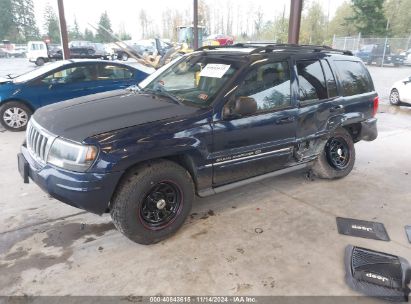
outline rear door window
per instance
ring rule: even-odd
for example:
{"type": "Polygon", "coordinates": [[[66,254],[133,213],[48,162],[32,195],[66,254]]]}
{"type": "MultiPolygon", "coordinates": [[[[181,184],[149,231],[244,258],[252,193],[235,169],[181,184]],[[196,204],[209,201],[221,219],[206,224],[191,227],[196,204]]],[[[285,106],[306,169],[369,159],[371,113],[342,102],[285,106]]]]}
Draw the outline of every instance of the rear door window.
{"type": "Polygon", "coordinates": [[[328,62],[325,60],[321,60],[321,64],[322,64],[326,80],[327,85],[327,89],[329,98],[335,97],[338,96],[337,87],[336,83],[335,78],[332,72],[328,62]]]}
{"type": "Polygon", "coordinates": [[[374,90],[372,82],[368,72],[364,66],[361,62],[344,60],[337,60],[339,61],[334,61],[336,65],[340,75],[342,88],[342,92],[344,96],[351,96],[364,93],[371,92],[374,90]]]}
{"type": "Polygon", "coordinates": [[[320,100],[328,99],[327,87],[324,74],[320,62],[317,60],[306,60],[304,61],[298,61],[297,64],[298,77],[299,87],[300,100],[301,104],[304,104],[316,102],[320,100]]]}
{"type": "Polygon", "coordinates": [[[133,74],[131,70],[125,67],[117,66],[118,65],[104,64],[99,64],[98,67],[97,79],[100,80],[113,80],[128,79],[132,78],[133,74]]]}

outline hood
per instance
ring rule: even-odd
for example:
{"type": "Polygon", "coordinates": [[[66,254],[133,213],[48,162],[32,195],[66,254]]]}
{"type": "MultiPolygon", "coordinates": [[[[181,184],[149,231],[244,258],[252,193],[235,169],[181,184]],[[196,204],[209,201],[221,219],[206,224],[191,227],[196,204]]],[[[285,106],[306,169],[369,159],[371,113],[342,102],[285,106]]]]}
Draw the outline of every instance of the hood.
{"type": "Polygon", "coordinates": [[[13,79],[6,78],[0,77],[0,84],[8,83],[12,83],[13,81],[13,79]]]}
{"type": "Polygon", "coordinates": [[[73,99],[44,107],[37,110],[33,116],[34,120],[44,128],[54,134],[74,141],[81,142],[88,137],[102,133],[142,124],[190,114],[196,112],[197,108],[174,104],[165,99],[150,95],[134,93],[123,90],[118,90],[114,91],[101,93],[73,99]]]}

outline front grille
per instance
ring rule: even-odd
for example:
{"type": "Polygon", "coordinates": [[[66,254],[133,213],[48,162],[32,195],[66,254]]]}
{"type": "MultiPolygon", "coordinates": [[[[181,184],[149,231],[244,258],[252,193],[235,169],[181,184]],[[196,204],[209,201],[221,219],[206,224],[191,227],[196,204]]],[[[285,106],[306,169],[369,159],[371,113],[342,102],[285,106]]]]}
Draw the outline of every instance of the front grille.
{"type": "Polygon", "coordinates": [[[47,160],[47,156],[50,149],[52,143],[56,137],[46,131],[40,126],[32,119],[31,119],[28,125],[26,133],[26,140],[27,148],[33,158],[42,163],[45,164],[47,160]]]}

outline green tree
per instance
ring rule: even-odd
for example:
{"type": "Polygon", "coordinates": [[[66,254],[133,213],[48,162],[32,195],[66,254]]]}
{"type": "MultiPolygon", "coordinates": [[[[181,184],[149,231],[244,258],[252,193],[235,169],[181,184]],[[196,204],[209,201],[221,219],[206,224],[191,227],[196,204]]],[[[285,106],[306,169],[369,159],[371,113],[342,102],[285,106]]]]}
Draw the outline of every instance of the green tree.
{"type": "Polygon", "coordinates": [[[44,30],[48,38],[50,39],[52,43],[61,43],[60,33],[59,22],[55,12],[53,8],[48,4],[47,4],[45,8],[44,17],[44,30]]]}
{"type": "Polygon", "coordinates": [[[72,27],[70,29],[68,33],[70,41],[71,40],[83,40],[84,38],[83,34],[80,31],[80,29],[76,18],[74,18],[74,23],[72,27]]]}
{"type": "Polygon", "coordinates": [[[260,39],[261,32],[263,29],[264,24],[263,20],[264,16],[264,12],[263,12],[261,7],[257,7],[259,8],[255,11],[254,18],[254,24],[255,34],[257,39],[260,39]]]}
{"type": "Polygon", "coordinates": [[[350,36],[358,34],[357,29],[353,22],[346,21],[347,19],[353,16],[353,9],[350,3],[347,1],[340,5],[337,9],[334,17],[331,21],[329,25],[329,34],[339,36],[350,36]]]}
{"type": "Polygon", "coordinates": [[[286,19],[284,15],[281,17],[277,16],[274,20],[275,21],[267,21],[264,25],[261,32],[260,39],[264,40],[265,41],[272,41],[278,43],[287,43],[288,39],[288,25],[289,19],[287,17],[286,19]]]}
{"type": "Polygon", "coordinates": [[[122,41],[129,40],[133,39],[132,38],[130,34],[125,32],[120,32],[115,35],[122,41]]]}
{"type": "Polygon", "coordinates": [[[10,0],[0,0],[0,39],[10,39],[9,35],[10,35],[14,25],[13,18],[12,1],[10,0]]]}
{"type": "Polygon", "coordinates": [[[409,37],[411,34],[411,1],[407,0],[387,0],[384,5],[384,10],[388,20],[388,28],[391,34],[395,37],[409,37]]]}
{"type": "Polygon", "coordinates": [[[84,34],[84,40],[93,42],[95,41],[95,37],[92,31],[86,28],[84,34]]]}
{"type": "Polygon", "coordinates": [[[112,37],[107,33],[108,30],[111,34],[113,32],[111,26],[111,22],[107,13],[107,11],[105,11],[100,17],[98,24],[98,28],[97,32],[96,37],[97,42],[101,42],[103,43],[107,42],[111,42],[113,41],[112,37]]]}
{"type": "Polygon", "coordinates": [[[325,29],[327,24],[326,16],[321,5],[318,1],[313,1],[311,5],[306,8],[306,13],[302,16],[301,26],[300,39],[301,43],[318,44],[324,44],[326,33],[325,29]]]}
{"type": "Polygon", "coordinates": [[[15,42],[20,43],[26,42],[30,40],[36,40],[40,39],[40,33],[35,21],[34,9],[33,0],[12,0],[12,8],[14,28],[13,37],[15,42]]]}
{"type": "Polygon", "coordinates": [[[358,32],[360,32],[364,36],[383,36],[387,34],[386,30],[387,20],[384,14],[383,3],[384,5],[384,0],[352,0],[353,16],[345,19],[349,22],[353,22],[358,32]]]}

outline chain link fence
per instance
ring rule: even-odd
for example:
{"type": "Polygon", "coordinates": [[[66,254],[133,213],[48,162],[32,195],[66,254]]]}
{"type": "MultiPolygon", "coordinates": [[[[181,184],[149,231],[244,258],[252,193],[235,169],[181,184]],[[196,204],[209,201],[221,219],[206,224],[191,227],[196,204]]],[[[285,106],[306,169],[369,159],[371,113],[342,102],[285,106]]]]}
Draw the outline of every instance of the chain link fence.
{"type": "Polygon", "coordinates": [[[364,38],[359,35],[358,36],[344,37],[333,37],[333,48],[344,50],[349,50],[362,59],[365,63],[371,64],[375,63],[381,66],[385,64],[393,64],[397,66],[405,64],[411,64],[411,35],[407,38],[364,38]]]}

